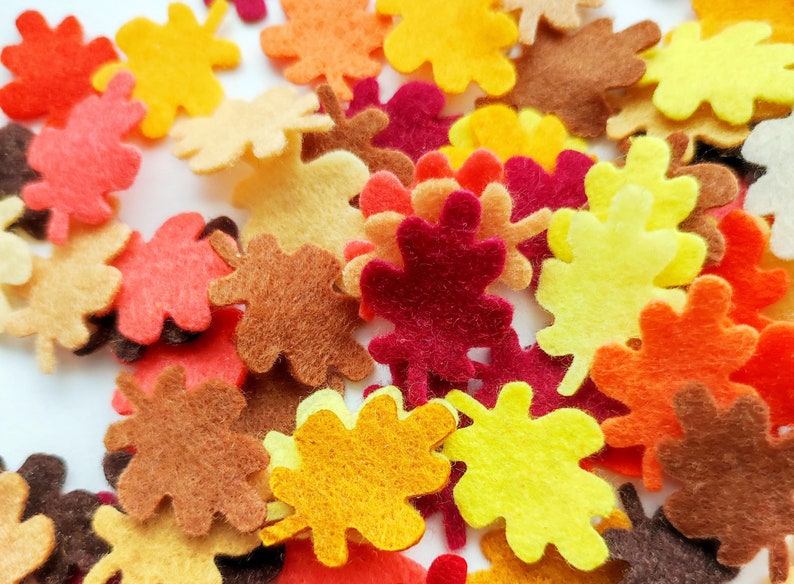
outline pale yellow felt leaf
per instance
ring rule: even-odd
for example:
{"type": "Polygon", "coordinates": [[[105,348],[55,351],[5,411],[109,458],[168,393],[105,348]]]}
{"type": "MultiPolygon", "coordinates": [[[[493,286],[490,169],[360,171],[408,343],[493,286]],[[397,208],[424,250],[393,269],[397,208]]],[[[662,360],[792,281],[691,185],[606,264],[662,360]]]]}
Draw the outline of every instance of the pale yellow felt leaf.
{"type": "Polygon", "coordinates": [[[28,281],[32,274],[32,256],[30,247],[23,239],[5,230],[24,212],[24,204],[19,197],[11,196],[0,201],[0,333],[4,332],[4,325],[11,308],[4,289],[5,285],[21,285],[28,281]]]}

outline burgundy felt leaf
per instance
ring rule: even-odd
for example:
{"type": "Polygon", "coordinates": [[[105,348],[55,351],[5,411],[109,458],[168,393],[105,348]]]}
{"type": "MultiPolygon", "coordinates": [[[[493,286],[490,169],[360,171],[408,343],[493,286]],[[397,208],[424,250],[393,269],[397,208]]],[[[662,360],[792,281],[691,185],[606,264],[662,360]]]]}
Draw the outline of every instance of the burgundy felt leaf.
{"type": "Polygon", "coordinates": [[[412,501],[414,505],[423,517],[427,518],[437,512],[441,513],[444,527],[447,546],[452,552],[464,547],[467,541],[466,524],[454,500],[453,490],[465,471],[465,463],[458,461],[452,463],[449,481],[440,492],[422,496],[412,501]]]}
{"type": "MultiPolygon", "coordinates": [[[[230,0],[230,3],[234,5],[241,20],[247,23],[257,22],[263,19],[267,16],[267,9],[265,0],[230,0]]],[[[204,0],[205,6],[210,6],[214,0],[204,0]]]]}

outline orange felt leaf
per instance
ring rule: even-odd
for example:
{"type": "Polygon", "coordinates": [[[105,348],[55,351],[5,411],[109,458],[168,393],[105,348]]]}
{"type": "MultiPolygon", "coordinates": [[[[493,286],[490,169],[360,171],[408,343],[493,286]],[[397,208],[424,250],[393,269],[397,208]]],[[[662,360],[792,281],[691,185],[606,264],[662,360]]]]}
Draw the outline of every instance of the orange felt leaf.
{"type": "Polygon", "coordinates": [[[628,415],[607,419],[602,424],[606,443],[614,447],[644,446],[643,465],[643,480],[648,490],[659,490],[662,486],[662,470],[656,456],[657,445],[663,437],[679,437],[682,431],[674,413],[672,402],[674,395],[688,382],[701,382],[710,388],[719,404],[727,407],[738,395],[754,393],[752,387],[731,381],[730,374],[744,365],[754,352],[758,334],[752,327],[733,324],[727,317],[731,304],[731,288],[725,281],[714,276],[703,276],[694,281],[689,290],[685,307],[681,313],[676,313],[669,304],[653,300],[643,310],[640,317],[642,344],[639,350],[615,343],[605,345],[597,349],[590,374],[601,392],[626,404],[632,410],[628,415]]]}
{"type": "Polygon", "coordinates": [[[794,6],[790,0],[766,0],[759,2],[749,2],[745,0],[692,0],[692,6],[700,20],[704,36],[711,36],[734,24],[744,21],[766,21],[772,28],[772,35],[769,40],[776,42],[790,43],[794,42],[794,6]]]}

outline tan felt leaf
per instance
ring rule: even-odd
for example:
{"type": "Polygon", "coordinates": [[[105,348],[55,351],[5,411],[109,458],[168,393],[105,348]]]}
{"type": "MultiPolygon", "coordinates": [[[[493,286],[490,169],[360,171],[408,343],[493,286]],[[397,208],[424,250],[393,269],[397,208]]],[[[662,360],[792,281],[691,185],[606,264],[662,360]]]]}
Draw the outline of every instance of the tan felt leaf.
{"type": "Polygon", "coordinates": [[[25,241],[14,234],[6,232],[7,228],[24,213],[25,206],[21,199],[15,196],[10,196],[0,201],[0,334],[4,329],[4,322],[11,310],[10,304],[6,296],[5,285],[20,285],[26,283],[32,273],[32,257],[30,247],[25,241]]]}
{"type": "Polygon", "coordinates": [[[507,11],[521,10],[519,25],[519,39],[521,43],[532,45],[535,40],[536,29],[542,19],[554,29],[563,30],[570,30],[578,28],[581,24],[581,19],[577,10],[577,6],[588,7],[600,7],[605,0],[502,0],[502,8],[507,11]]]}

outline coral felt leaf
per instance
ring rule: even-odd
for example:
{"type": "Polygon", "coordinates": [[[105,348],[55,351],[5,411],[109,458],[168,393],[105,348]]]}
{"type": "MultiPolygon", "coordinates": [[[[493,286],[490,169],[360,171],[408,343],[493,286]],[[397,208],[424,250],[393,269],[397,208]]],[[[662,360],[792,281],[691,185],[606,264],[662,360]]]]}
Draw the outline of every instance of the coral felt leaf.
{"type": "Polygon", "coordinates": [[[17,197],[8,197],[0,200],[0,333],[4,332],[4,323],[11,310],[11,307],[4,291],[5,285],[21,285],[28,281],[32,275],[33,263],[30,246],[22,239],[16,235],[5,230],[24,212],[24,203],[17,197]]]}
{"type": "Polygon", "coordinates": [[[524,44],[531,45],[536,42],[536,33],[542,21],[557,30],[572,30],[581,27],[581,19],[577,10],[578,6],[595,8],[602,5],[605,0],[502,0],[502,8],[507,11],[521,11],[521,16],[519,22],[519,41],[524,44]]]}

